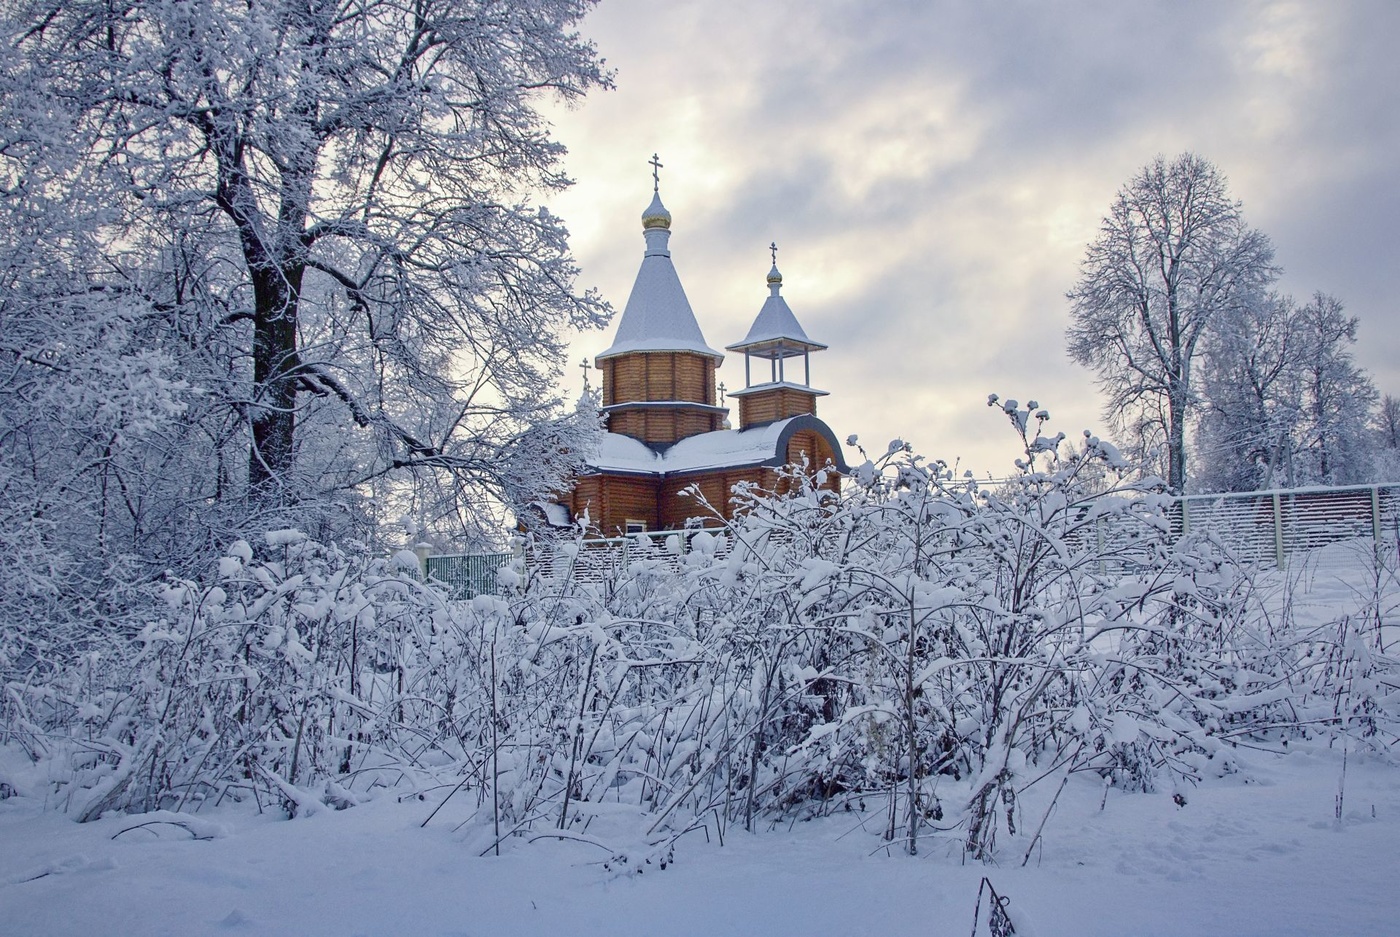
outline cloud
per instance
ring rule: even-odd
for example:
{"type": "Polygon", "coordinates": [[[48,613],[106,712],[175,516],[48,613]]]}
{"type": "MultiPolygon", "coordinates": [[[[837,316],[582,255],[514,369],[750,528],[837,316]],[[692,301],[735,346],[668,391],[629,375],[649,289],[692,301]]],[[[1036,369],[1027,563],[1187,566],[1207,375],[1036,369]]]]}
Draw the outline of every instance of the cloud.
{"type": "MultiPolygon", "coordinates": [[[[1373,0],[1327,3],[886,2],[655,3],[605,0],[583,27],[618,71],[618,89],[554,117],[577,186],[555,205],[570,224],[584,279],[621,307],[641,257],[640,212],[650,197],[648,157],[661,153],[663,198],[674,216],[673,257],[708,340],[717,347],[741,338],[763,301],[770,239],[778,241],[785,295],[809,333],[832,347],[813,359],[813,381],[833,393],[819,405],[840,436],[909,437],[930,455],[962,455],[975,470],[1004,471],[1015,454],[1010,433],[984,405],[987,392],[1040,398],[1066,433],[1103,425],[1092,375],[1069,362],[1063,351],[1068,308],[1063,296],[1115,190],[1152,156],[1195,150],[1223,168],[1251,223],[1273,236],[1292,291],[1329,290],[1362,318],[1362,358],[1383,391],[1400,391],[1400,328],[1388,320],[1400,280],[1394,219],[1400,209],[1400,117],[1392,101],[1400,76],[1391,48],[1400,34],[1400,4],[1373,0]]],[[[606,335],[577,340],[578,356],[606,348],[606,335]]],[[[730,361],[722,374],[731,387],[742,385],[742,362],[730,361]]]]}

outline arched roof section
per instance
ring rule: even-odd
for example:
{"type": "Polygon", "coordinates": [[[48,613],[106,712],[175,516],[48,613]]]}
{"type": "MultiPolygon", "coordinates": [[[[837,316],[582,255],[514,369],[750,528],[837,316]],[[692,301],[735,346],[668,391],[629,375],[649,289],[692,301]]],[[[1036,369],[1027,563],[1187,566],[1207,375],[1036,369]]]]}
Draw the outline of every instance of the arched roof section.
{"type": "Polygon", "coordinates": [[[685,438],[659,452],[630,437],[607,433],[597,454],[586,461],[591,469],[601,472],[666,477],[732,468],[759,467],[777,468],[786,464],[789,444],[797,433],[808,430],[815,432],[829,445],[834,456],[834,467],[843,474],[849,471],[840,442],[828,426],[814,415],[801,415],[740,430],[726,430],[699,434],[685,438]]]}

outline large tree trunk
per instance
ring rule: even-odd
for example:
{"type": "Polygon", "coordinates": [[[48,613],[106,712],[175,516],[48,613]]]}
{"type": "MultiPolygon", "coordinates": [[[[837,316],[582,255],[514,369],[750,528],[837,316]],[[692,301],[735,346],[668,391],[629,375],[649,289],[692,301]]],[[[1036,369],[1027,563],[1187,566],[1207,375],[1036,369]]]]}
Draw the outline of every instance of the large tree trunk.
{"type": "Polygon", "coordinates": [[[1183,494],[1186,482],[1186,459],[1185,430],[1187,403],[1186,395],[1182,389],[1174,389],[1169,398],[1168,457],[1168,485],[1171,491],[1177,494],[1183,494]]]}
{"type": "Polygon", "coordinates": [[[288,496],[287,476],[293,466],[296,411],[297,317],[302,271],[299,266],[288,270],[267,262],[252,265],[255,304],[253,346],[254,404],[250,412],[251,438],[248,477],[250,497],[262,501],[285,501],[288,496]]]}
{"type": "MultiPolygon", "coordinates": [[[[1178,258],[1174,256],[1163,272],[1167,307],[1167,379],[1168,401],[1168,487],[1174,494],[1184,494],[1186,481],[1186,457],[1185,428],[1190,402],[1190,361],[1195,352],[1195,341],[1187,336],[1179,301],[1180,268],[1178,258]]],[[[1200,310],[1197,318],[1206,319],[1210,317],[1210,310],[1200,310]]],[[[1197,325],[1196,335],[1202,326],[1197,325]]]]}
{"type": "Polygon", "coordinates": [[[282,196],[275,220],[259,210],[243,160],[245,148],[234,125],[211,123],[211,135],[220,158],[220,179],[216,199],[238,228],[242,253],[249,273],[254,298],[252,347],[253,383],[248,415],[251,433],[248,475],[248,498],[270,504],[286,503],[294,494],[288,477],[293,466],[299,357],[297,320],[306,261],[302,239],[315,162],[315,148],[308,148],[294,161],[295,169],[281,172],[282,196]]]}

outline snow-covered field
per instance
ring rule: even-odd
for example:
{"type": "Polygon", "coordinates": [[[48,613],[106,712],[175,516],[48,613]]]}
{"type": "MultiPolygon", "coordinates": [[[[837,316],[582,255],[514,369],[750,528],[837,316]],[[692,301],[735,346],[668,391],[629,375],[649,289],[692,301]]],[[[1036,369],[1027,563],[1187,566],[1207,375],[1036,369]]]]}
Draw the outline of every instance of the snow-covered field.
{"type": "MultiPolygon", "coordinates": [[[[1022,937],[1154,935],[1400,935],[1400,771],[1375,739],[1369,752],[1345,736],[1321,734],[1274,751],[1242,746],[1231,751],[1238,770],[1181,789],[1187,802],[1179,807],[1165,779],[1156,793],[1126,793],[1087,769],[1071,776],[1024,868],[1021,863],[1054,791],[1051,783],[1030,786],[1020,802],[1018,831],[996,842],[997,864],[964,862],[958,833],[923,835],[916,858],[882,840],[888,805],[870,797],[860,811],[748,833],[709,825],[681,837],[667,866],[624,867],[614,857],[652,854],[644,830],[653,819],[617,804],[577,805],[593,817],[580,832],[593,841],[560,840],[542,823],[492,855],[490,821],[468,793],[444,803],[445,786],[416,795],[380,788],[363,804],[339,812],[323,806],[292,821],[276,808],[259,813],[252,800],[204,806],[196,813],[110,814],[83,825],[53,797],[74,787],[50,775],[57,761],[29,762],[14,745],[0,750],[0,850],[0,935],[368,935],[793,935],[964,935],[973,933],[974,905],[983,875],[1008,899],[1022,937]]],[[[1295,620],[1324,622],[1361,602],[1389,618],[1395,610],[1391,595],[1368,600],[1368,573],[1349,545],[1337,545],[1260,582],[1271,591],[1283,583],[1295,620]]],[[[950,781],[937,795],[952,803],[967,792],[950,781]]]]}
{"type": "MultiPolygon", "coordinates": [[[[684,840],[669,868],[648,867],[641,875],[604,870],[598,847],[575,842],[512,842],[501,856],[480,856],[484,831],[455,830],[449,807],[421,829],[435,802],[383,797],[357,808],[289,821],[235,810],[197,816],[112,816],[84,826],[26,796],[0,802],[0,931],[8,935],[533,935],[933,935],[970,933],[979,878],[986,875],[1037,935],[1383,935],[1400,933],[1400,779],[1394,768],[1352,755],[1347,764],[1344,820],[1334,821],[1334,801],[1341,776],[1341,752],[1310,748],[1283,756],[1241,751],[1242,774],[1208,782],[1179,809],[1168,794],[1107,793],[1089,776],[1071,782],[1027,868],[1019,867],[1023,843],[1007,843],[1002,866],[961,865],[956,843],[928,840],[917,858],[880,848],[881,807],[851,815],[750,835],[731,829],[723,844],[698,832],[684,840]],[[200,838],[161,819],[189,822],[200,838]]],[[[626,843],[632,826],[626,817],[611,817],[610,841],[626,843]]]]}

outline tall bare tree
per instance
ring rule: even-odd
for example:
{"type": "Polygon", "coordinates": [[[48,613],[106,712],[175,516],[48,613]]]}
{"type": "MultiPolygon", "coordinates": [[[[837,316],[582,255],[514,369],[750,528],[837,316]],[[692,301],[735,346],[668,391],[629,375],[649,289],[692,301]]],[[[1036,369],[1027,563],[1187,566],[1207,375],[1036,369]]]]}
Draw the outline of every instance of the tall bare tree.
{"type": "Polygon", "coordinates": [[[1301,416],[1298,444],[1299,481],[1317,484],[1350,484],[1370,480],[1374,441],[1370,426],[1378,395],[1368,375],[1356,365],[1351,350],[1356,340],[1358,319],[1346,315],[1342,303],[1334,297],[1318,291],[1300,310],[1300,318],[1307,340],[1305,357],[1301,365],[1302,383],[1301,416]]]}
{"type": "Polygon", "coordinates": [[[1400,399],[1390,394],[1385,394],[1381,401],[1375,419],[1375,428],[1380,446],[1385,449],[1400,450],[1400,399]]]}
{"type": "Polygon", "coordinates": [[[1165,441],[1167,482],[1173,490],[1184,490],[1187,478],[1186,425],[1197,403],[1191,373],[1205,337],[1223,313],[1259,300],[1277,274],[1270,239],[1245,225],[1238,202],[1230,198],[1225,178],[1211,162],[1187,152],[1169,162],[1160,155],[1141,170],[1118,192],[1083,260],[1079,279],[1069,294],[1073,321],[1067,332],[1070,357],[1095,370],[1107,399],[1105,415],[1118,428],[1133,428],[1144,439],[1143,418],[1156,418],[1165,441]]]}
{"type": "Polygon", "coordinates": [[[1400,478],[1400,399],[1390,394],[1385,394],[1377,407],[1373,428],[1376,444],[1376,449],[1373,463],[1373,479],[1379,482],[1390,482],[1400,478]]]}
{"type": "Polygon", "coordinates": [[[1193,486],[1206,491],[1252,491],[1286,477],[1286,467],[1292,466],[1295,429],[1299,425],[1302,402],[1302,367],[1308,353],[1309,340],[1299,308],[1291,297],[1277,295],[1230,315],[1206,340],[1201,386],[1204,407],[1196,433],[1193,486]]]}

